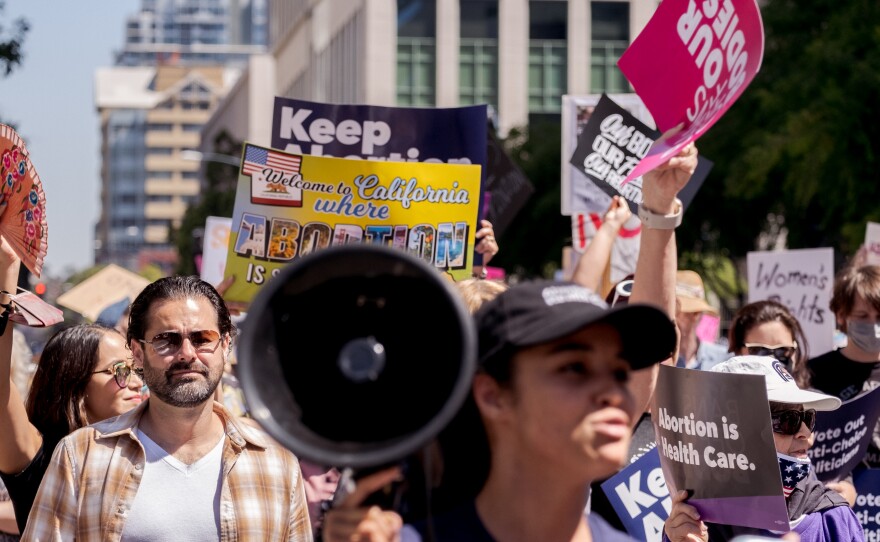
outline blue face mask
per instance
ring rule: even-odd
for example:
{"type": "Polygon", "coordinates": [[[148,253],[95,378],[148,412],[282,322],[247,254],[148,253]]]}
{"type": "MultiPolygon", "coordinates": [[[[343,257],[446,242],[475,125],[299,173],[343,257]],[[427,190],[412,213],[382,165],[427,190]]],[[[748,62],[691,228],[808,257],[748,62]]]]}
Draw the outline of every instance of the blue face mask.
{"type": "Polygon", "coordinates": [[[853,344],[865,352],[873,354],[880,353],[880,324],[876,324],[872,321],[860,320],[847,320],[847,335],[853,344]]]}
{"type": "Polygon", "coordinates": [[[782,480],[784,494],[787,499],[789,497],[798,483],[809,475],[811,466],[811,462],[808,457],[803,459],[790,456],[777,452],[778,459],[782,480]]]}

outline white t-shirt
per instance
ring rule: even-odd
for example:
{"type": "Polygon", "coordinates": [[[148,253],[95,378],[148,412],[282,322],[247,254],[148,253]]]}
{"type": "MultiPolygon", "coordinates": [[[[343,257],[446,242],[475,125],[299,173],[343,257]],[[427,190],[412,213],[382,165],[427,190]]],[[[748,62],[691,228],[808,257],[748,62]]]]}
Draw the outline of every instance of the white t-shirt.
{"type": "Polygon", "coordinates": [[[220,530],[221,465],[225,434],[210,452],[191,465],[187,465],[173,457],[138,429],[136,433],[145,450],[146,462],[141,482],[125,522],[121,538],[122,542],[141,542],[162,540],[197,541],[219,540],[220,530]]]}

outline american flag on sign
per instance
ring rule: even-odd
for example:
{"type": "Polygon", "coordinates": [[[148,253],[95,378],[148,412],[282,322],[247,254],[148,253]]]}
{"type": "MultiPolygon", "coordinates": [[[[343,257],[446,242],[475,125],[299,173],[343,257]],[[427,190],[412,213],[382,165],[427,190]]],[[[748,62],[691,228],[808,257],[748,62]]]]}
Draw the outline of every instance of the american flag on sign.
{"type": "Polygon", "coordinates": [[[790,459],[778,456],[783,484],[783,492],[786,498],[790,496],[798,482],[804,479],[808,474],[810,469],[810,465],[809,461],[800,461],[795,458],[790,459]]]}
{"type": "Polygon", "coordinates": [[[242,173],[246,175],[251,175],[262,172],[266,167],[292,175],[299,172],[301,161],[301,157],[254,146],[247,145],[243,164],[242,173]]]}

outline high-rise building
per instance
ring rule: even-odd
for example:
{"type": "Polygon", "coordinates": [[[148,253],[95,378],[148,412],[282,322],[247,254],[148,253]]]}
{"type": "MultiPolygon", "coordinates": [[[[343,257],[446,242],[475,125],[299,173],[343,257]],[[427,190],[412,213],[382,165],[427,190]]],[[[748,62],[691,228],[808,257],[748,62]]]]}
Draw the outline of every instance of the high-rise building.
{"type": "Polygon", "coordinates": [[[649,20],[659,2],[653,0],[274,0],[269,2],[269,54],[252,57],[248,69],[205,128],[202,151],[213,135],[225,130],[239,140],[268,140],[267,103],[274,95],[337,103],[438,107],[487,103],[493,107],[501,133],[543,119],[556,119],[560,115],[562,94],[627,93],[630,88],[615,62],[649,20]]]}
{"type": "Polygon", "coordinates": [[[127,19],[124,49],[117,54],[117,66],[97,70],[95,77],[95,103],[101,119],[102,141],[102,165],[101,216],[96,226],[95,263],[116,263],[134,269],[155,263],[170,273],[176,258],[171,232],[179,225],[188,205],[196,201],[199,191],[198,174],[200,163],[189,158],[186,151],[199,148],[201,129],[218,103],[235,82],[251,54],[264,53],[267,36],[267,0],[142,0],[140,11],[127,19]]]}
{"type": "Polygon", "coordinates": [[[186,65],[224,64],[242,66],[246,64],[249,55],[265,51],[267,36],[267,12],[266,0],[142,0],[141,11],[127,19],[124,48],[117,55],[116,65],[135,66],[153,65],[162,61],[186,65]]]}

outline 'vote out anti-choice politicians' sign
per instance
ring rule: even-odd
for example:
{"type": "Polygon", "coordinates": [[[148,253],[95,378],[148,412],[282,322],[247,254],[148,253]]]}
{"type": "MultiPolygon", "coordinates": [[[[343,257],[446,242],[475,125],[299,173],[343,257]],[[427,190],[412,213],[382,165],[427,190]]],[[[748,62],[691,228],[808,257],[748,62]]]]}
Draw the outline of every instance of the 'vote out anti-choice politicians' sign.
{"type": "Polygon", "coordinates": [[[817,476],[823,482],[836,481],[848,475],[864,458],[872,439],[874,429],[880,416],[880,393],[876,388],[845,403],[837,410],[818,412],[814,434],[815,443],[808,452],[817,476]]]}
{"type": "Polygon", "coordinates": [[[861,524],[864,532],[866,542],[880,542],[880,469],[864,469],[854,473],[853,481],[857,495],[853,511],[861,524]]]}
{"type": "Polygon", "coordinates": [[[661,467],[658,448],[653,448],[600,485],[630,536],[645,542],[661,542],[663,534],[664,524],[671,510],[671,499],[661,467]]]}
{"type": "Polygon", "coordinates": [[[660,3],[648,24],[621,57],[618,64],[653,117],[659,131],[665,132],[681,124],[683,129],[665,140],[659,140],[626,178],[627,183],[662,164],[708,130],[742,94],[760,69],[764,48],[764,33],[759,9],[755,0],[680,0],[660,3]]]}
{"type": "Polygon", "coordinates": [[[764,376],[757,375],[718,373],[661,366],[656,391],[653,418],[664,476],[671,494],[681,490],[693,491],[688,503],[697,508],[703,521],[775,530],[787,530],[789,522],[774,443],[764,376]]]}
{"type": "Polygon", "coordinates": [[[809,343],[811,358],[829,351],[833,348],[833,338],[835,319],[829,308],[834,279],[833,248],[818,248],[781,251],[749,252],[747,256],[748,297],[749,303],[762,300],[773,300],[785,305],[798,320],[809,343]]]}
{"type": "Polygon", "coordinates": [[[477,217],[481,166],[360,160],[296,155],[245,143],[234,207],[225,275],[237,277],[224,296],[229,301],[250,302],[262,285],[286,265],[312,252],[332,246],[353,243],[375,243],[407,251],[457,280],[470,276],[477,217]]]}

